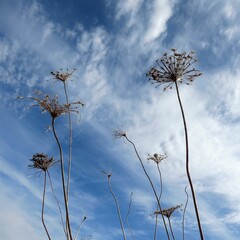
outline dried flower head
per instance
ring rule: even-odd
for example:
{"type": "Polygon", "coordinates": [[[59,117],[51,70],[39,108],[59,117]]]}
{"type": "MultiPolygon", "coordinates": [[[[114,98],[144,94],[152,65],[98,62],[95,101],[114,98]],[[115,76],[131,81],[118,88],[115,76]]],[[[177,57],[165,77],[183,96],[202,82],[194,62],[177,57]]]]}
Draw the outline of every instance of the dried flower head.
{"type": "MultiPolygon", "coordinates": [[[[52,118],[54,119],[60,116],[61,115],[71,112],[79,113],[78,109],[80,105],[81,106],[86,106],[81,102],[79,101],[71,103],[61,105],[59,102],[58,96],[55,96],[53,99],[50,95],[46,94],[42,94],[39,90],[35,90],[35,93],[36,97],[25,97],[28,99],[36,101],[37,103],[31,106],[32,107],[39,106],[42,110],[43,114],[45,112],[49,112],[52,118]]],[[[18,98],[22,98],[24,97],[20,97],[18,98]]]]}
{"type": "Polygon", "coordinates": [[[182,206],[178,205],[177,206],[167,209],[161,210],[163,211],[157,211],[153,213],[156,214],[163,214],[161,215],[168,217],[166,218],[170,218],[174,211],[182,206]]]}
{"type": "Polygon", "coordinates": [[[126,132],[120,129],[115,130],[113,131],[113,135],[115,138],[119,138],[126,137],[127,136],[126,132]]]}
{"type": "Polygon", "coordinates": [[[111,172],[107,172],[103,170],[101,172],[106,175],[107,175],[108,178],[110,178],[112,174],[111,172]]]}
{"type": "Polygon", "coordinates": [[[29,164],[28,167],[36,169],[41,169],[39,170],[47,171],[49,167],[50,167],[56,163],[58,162],[53,160],[55,159],[53,157],[49,158],[48,155],[41,153],[37,153],[33,155],[32,159],[29,160],[33,163],[31,164],[29,164]]]}
{"type": "Polygon", "coordinates": [[[163,155],[155,153],[153,156],[149,154],[147,155],[150,156],[146,159],[149,161],[151,160],[158,164],[163,161],[163,160],[167,158],[167,155],[165,154],[163,155]]]}
{"type": "Polygon", "coordinates": [[[192,82],[193,82],[195,78],[200,76],[202,75],[200,71],[192,67],[193,64],[197,61],[194,55],[194,54],[193,50],[188,53],[184,52],[182,53],[178,53],[175,49],[171,49],[172,53],[168,55],[166,52],[160,59],[156,60],[156,66],[151,68],[149,72],[146,74],[149,78],[150,81],[157,84],[157,87],[163,84],[167,84],[167,85],[164,89],[165,91],[168,87],[169,88],[171,89],[173,84],[178,83],[184,83],[188,85],[192,82]]]}
{"type": "Polygon", "coordinates": [[[74,69],[70,72],[69,73],[68,68],[66,72],[64,72],[61,68],[60,71],[57,71],[53,72],[52,70],[51,75],[55,76],[53,78],[57,80],[59,80],[63,82],[67,81],[69,79],[73,76],[73,72],[74,73],[76,69],[74,69]]]}

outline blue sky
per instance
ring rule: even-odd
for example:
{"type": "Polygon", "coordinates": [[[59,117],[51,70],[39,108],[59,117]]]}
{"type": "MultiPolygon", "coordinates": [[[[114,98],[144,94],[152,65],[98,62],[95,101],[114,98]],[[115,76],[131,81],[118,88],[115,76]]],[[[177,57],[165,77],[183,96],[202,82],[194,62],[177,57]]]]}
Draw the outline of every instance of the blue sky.
{"type": "MultiPolygon", "coordinates": [[[[40,219],[43,176],[28,169],[29,159],[37,152],[43,152],[58,159],[57,147],[51,132],[46,131],[50,121],[49,115],[40,113],[37,109],[25,110],[31,102],[15,100],[17,95],[30,96],[36,88],[63,98],[63,90],[61,84],[51,79],[50,72],[63,68],[76,69],[73,80],[67,85],[71,100],[82,100],[86,105],[80,115],[74,119],[72,182],[70,196],[70,207],[74,232],[85,213],[87,219],[82,228],[79,239],[90,237],[95,240],[115,240],[122,239],[114,203],[107,186],[107,180],[100,170],[112,171],[112,186],[119,200],[124,221],[128,208],[130,193],[133,192],[133,201],[129,221],[136,240],[153,239],[154,218],[150,216],[155,210],[156,206],[152,192],[131,146],[124,139],[114,140],[112,130],[120,127],[127,131],[129,138],[134,141],[154,182],[158,184],[158,177],[155,165],[146,163],[148,154],[167,153],[168,158],[161,166],[164,185],[162,203],[165,208],[185,203],[186,198],[184,189],[187,184],[184,165],[184,135],[180,111],[174,89],[163,92],[161,88],[154,88],[145,76],[148,70],[163,53],[174,47],[179,51],[195,50],[198,60],[197,68],[204,74],[190,86],[181,85],[180,90],[189,128],[190,148],[190,165],[205,236],[209,240],[238,240],[240,233],[240,193],[239,189],[240,179],[240,120],[240,86],[239,57],[240,43],[239,38],[240,2],[234,0],[190,1],[176,0],[128,0],[62,1],[0,0],[0,96],[1,100],[0,135],[0,238],[8,240],[22,239],[41,240],[46,238],[40,219]]],[[[54,239],[63,239],[62,228],[57,213],[57,208],[50,190],[48,188],[46,207],[46,222],[54,239]]],[[[197,226],[191,198],[186,215],[186,239],[198,239],[197,226]]],[[[60,139],[66,150],[67,144],[67,118],[63,117],[57,124],[60,139]]],[[[172,218],[173,228],[177,239],[181,239],[181,223],[182,211],[175,212],[172,218]]],[[[51,170],[55,190],[60,194],[59,169],[56,165],[51,170]]],[[[164,239],[165,235],[159,230],[159,238],[164,239]]],[[[127,235],[131,238],[126,226],[127,235]]]]}

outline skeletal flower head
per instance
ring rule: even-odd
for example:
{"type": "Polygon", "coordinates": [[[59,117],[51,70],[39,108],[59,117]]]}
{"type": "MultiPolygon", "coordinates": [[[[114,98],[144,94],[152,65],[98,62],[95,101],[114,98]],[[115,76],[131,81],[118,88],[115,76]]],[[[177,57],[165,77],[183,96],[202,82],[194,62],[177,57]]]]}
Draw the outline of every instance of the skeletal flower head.
{"type": "Polygon", "coordinates": [[[156,66],[152,67],[146,75],[152,83],[157,84],[157,87],[161,85],[166,84],[164,90],[170,88],[171,90],[173,84],[184,83],[188,85],[193,82],[195,78],[201,76],[201,72],[193,67],[193,64],[197,61],[194,55],[194,51],[179,53],[175,49],[171,49],[171,54],[165,53],[160,59],[156,60],[156,66]]]}
{"type": "Polygon", "coordinates": [[[46,94],[42,94],[41,91],[37,90],[35,92],[35,96],[33,97],[25,97],[30,100],[33,100],[37,103],[31,106],[32,107],[38,106],[41,108],[42,112],[49,112],[49,113],[53,119],[54,119],[60,116],[61,115],[71,112],[79,113],[79,106],[83,106],[85,105],[81,102],[80,101],[66,104],[60,104],[59,101],[58,96],[52,97],[50,95],[46,94]]]}
{"type": "Polygon", "coordinates": [[[119,138],[126,137],[127,136],[126,132],[120,129],[115,130],[113,131],[113,135],[115,138],[119,138]]]}
{"type": "Polygon", "coordinates": [[[54,71],[56,72],[52,71],[51,74],[52,76],[53,74],[53,78],[60,81],[64,82],[68,80],[72,77],[74,72],[76,69],[71,70],[73,71],[68,71],[68,68],[66,72],[64,72],[61,68],[60,71],[54,71]]]}
{"type": "Polygon", "coordinates": [[[167,217],[168,218],[170,218],[174,211],[182,206],[178,205],[176,206],[171,208],[165,209],[161,211],[157,211],[153,213],[156,214],[160,214],[167,217]]]}
{"type": "Polygon", "coordinates": [[[153,156],[149,154],[148,153],[148,157],[147,160],[150,161],[150,160],[153,161],[158,164],[163,161],[163,160],[167,158],[166,154],[163,155],[155,153],[153,156]]]}
{"type": "Polygon", "coordinates": [[[43,153],[37,153],[33,155],[32,159],[29,160],[32,162],[32,163],[28,165],[28,167],[36,169],[41,169],[39,170],[47,171],[49,167],[50,167],[56,163],[56,162],[53,157],[49,158],[48,155],[47,155],[43,153]]]}

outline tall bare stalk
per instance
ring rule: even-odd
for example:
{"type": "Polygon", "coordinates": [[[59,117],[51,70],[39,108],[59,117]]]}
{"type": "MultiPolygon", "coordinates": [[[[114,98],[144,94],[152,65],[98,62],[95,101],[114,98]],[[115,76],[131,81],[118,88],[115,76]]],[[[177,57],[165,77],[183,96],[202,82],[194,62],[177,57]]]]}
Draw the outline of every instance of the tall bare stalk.
{"type": "MultiPolygon", "coordinates": [[[[71,172],[72,156],[72,127],[71,112],[68,112],[69,131],[69,150],[68,167],[67,172],[68,170],[67,179],[67,198],[69,201],[69,196],[70,182],[71,172]]],[[[63,81],[64,87],[64,91],[66,99],[66,104],[69,104],[69,100],[66,86],[66,81],[63,81]]]]}
{"type": "Polygon", "coordinates": [[[61,145],[56,132],[55,127],[55,118],[52,118],[52,127],[53,133],[59,149],[60,159],[61,173],[62,187],[64,199],[65,212],[66,218],[66,231],[67,235],[69,238],[70,240],[74,239],[72,237],[71,227],[70,224],[69,211],[68,206],[68,202],[66,190],[65,178],[64,171],[64,161],[62,149],[61,145]]]}
{"type": "Polygon", "coordinates": [[[198,226],[201,239],[202,240],[204,240],[203,232],[202,230],[200,218],[196,199],[195,192],[191,177],[190,173],[189,164],[189,149],[188,136],[187,125],[183,108],[179,92],[177,82],[175,82],[175,85],[178,99],[180,108],[181,110],[182,118],[184,126],[185,138],[185,142],[186,150],[185,148],[186,154],[186,171],[188,179],[190,186],[191,191],[193,199],[194,206],[195,212],[197,219],[198,226]]]}
{"type": "MultiPolygon", "coordinates": [[[[139,154],[135,145],[127,136],[125,132],[119,131],[118,130],[114,132],[114,136],[118,138],[124,137],[133,147],[136,155],[140,162],[142,168],[150,184],[152,189],[157,202],[158,206],[161,212],[161,205],[159,199],[159,198],[156,191],[153,183],[148,173],[147,172],[142,160],[139,154]]],[[[167,227],[164,217],[162,215],[162,219],[164,224],[166,234],[168,238],[168,240],[170,240],[170,238],[167,227]]]]}
{"type": "Polygon", "coordinates": [[[111,195],[112,195],[116,205],[117,211],[118,216],[120,224],[123,237],[124,240],[126,240],[126,237],[123,224],[121,214],[120,208],[117,198],[114,193],[112,189],[110,178],[111,178],[111,174],[104,171],[102,171],[103,173],[107,175],[108,179],[108,186],[111,193],[111,195]]]}

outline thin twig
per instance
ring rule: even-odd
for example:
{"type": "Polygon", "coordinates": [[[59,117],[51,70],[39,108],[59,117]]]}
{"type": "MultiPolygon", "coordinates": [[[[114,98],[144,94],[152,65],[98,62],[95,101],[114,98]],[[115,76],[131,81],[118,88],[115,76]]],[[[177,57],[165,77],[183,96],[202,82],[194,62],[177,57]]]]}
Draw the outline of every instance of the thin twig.
{"type": "Polygon", "coordinates": [[[185,188],[185,192],[187,196],[186,202],[184,207],[182,221],[182,228],[183,240],[185,240],[185,216],[188,203],[189,197],[187,190],[187,185],[185,188]]]}
{"type": "Polygon", "coordinates": [[[55,200],[57,204],[59,211],[59,212],[61,219],[62,226],[66,237],[67,237],[66,231],[64,225],[63,217],[62,212],[59,201],[58,200],[54,190],[50,174],[48,170],[47,171],[47,172],[50,184],[51,190],[53,194],[55,200]]]}
{"type": "Polygon", "coordinates": [[[177,94],[178,100],[180,107],[183,121],[185,134],[186,154],[186,171],[188,179],[190,186],[191,191],[193,199],[194,207],[196,215],[199,231],[201,239],[202,240],[204,240],[203,232],[202,230],[201,223],[198,210],[197,201],[195,196],[195,192],[192,181],[189,168],[189,150],[188,137],[187,126],[184,112],[180,96],[178,88],[177,81],[175,81],[176,90],[177,94]]]}
{"type": "Polygon", "coordinates": [[[111,193],[115,202],[117,210],[119,220],[120,224],[123,237],[124,240],[126,240],[126,238],[123,224],[121,216],[120,208],[117,198],[114,193],[112,189],[111,183],[110,181],[111,175],[110,173],[106,173],[104,170],[103,173],[105,173],[107,175],[108,179],[108,186],[111,193]]]}
{"type": "MultiPolygon", "coordinates": [[[[157,163],[157,167],[159,175],[160,187],[159,202],[160,203],[161,203],[162,191],[162,176],[161,171],[159,165],[159,163],[157,163]]],[[[156,240],[157,232],[158,218],[158,214],[156,214],[155,230],[154,233],[154,240],[156,240]]],[[[157,205],[157,209],[158,211],[158,207],[157,205]]],[[[160,210],[161,212],[161,209],[160,210]]]]}
{"type": "Polygon", "coordinates": [[[168,221],[170,229],[172,236],[173,240],[175,240],[174,234],[173,231],[171,224],[170,217],[168,217],[168,221]]]}
{"type": "Polygon", "coordinates": [[[87,218],[88,217],[84,216],[80,224],[79,225],[76,235],[75,234],[74,240],[76,240],[80,231],[82,225],[87,218]]]}
{"type": "Polygon", "coordinates": [[[128,211],[126,217],[126,221],[128,225],[129,230],[131,234],[132,239],[134,240],[134,237],[132,232],[131,227],[129,223],[128,219],[131,209],[132,201],[132,197],[133,193],[131,191],[129,206],[128,211]]]}
{"type": "Polygon", "coordinates": [[[51,240],[51,238],[45,223],[44,218],[44,212],[45,202],[46,186],[46,171],[44,171],[44,186],[43,190],[42,205],[42,210],[41,214],[42,222],[43,225],[49,240],[51,240]]]}
{"type": "MultiPolygon", "coordinates": [[[[154,186],[152,181],[149,175],[146,170],[142,160],[138,152],[134,143],[128,138],[126,134],[124,136],[129,143],[131,143],[138,158],[141,164],[143,170],[145,174],[148,179],[153,191],[157,201],[160,211],[162,211],[161,205],[154,186]]],[[[170,240],[170,238],[167,227],[164,217],[162,215],[162,219],[164,224],[165,229],[168,239],[169,240],[170,240]]]]}

